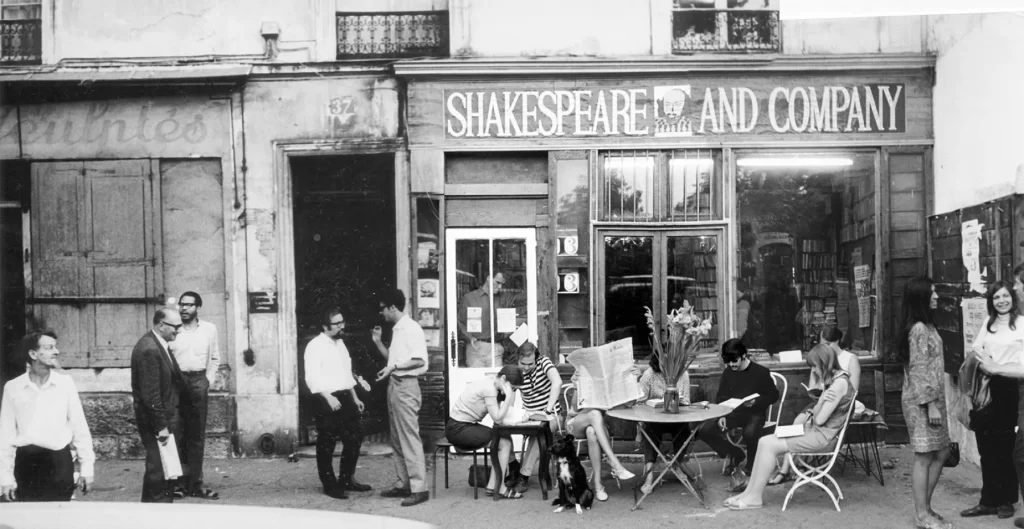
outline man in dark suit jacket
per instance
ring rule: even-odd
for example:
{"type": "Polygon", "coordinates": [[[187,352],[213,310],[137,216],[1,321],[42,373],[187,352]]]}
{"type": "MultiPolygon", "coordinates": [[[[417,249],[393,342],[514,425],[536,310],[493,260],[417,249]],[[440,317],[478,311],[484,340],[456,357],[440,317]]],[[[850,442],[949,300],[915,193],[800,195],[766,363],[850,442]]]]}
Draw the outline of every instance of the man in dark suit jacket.
{"type": "Polygon", "coordinates": [[[146,463],[141,502],[164,503],[173,503],[172,484],[165,479],[159,448],[168,442],[170,435],[180,435],[179,394],[182,388],[182,375],[174,357],[169,352],[168,343],[174,340],[183,324],[178,313],[171,309],[159,309],[153,319],[154,328],[140,338],[133,350],[131,360],[131,371],[132,389],[137,426],[146,454],[146,463]]]}

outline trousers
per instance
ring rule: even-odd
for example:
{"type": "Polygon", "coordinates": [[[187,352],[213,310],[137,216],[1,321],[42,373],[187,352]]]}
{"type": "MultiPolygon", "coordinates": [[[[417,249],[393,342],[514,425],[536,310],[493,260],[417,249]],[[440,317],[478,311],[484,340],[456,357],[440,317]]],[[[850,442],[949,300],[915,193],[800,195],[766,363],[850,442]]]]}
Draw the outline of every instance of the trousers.
{"type": "Polygon", "coordinates": [[[388,391],[389,421],[391,445],[394,452],[394,460],[398,484],[402,488],[408,487],[412,493],[427,492],[425,456],[419,430],[419,412],[421,405],[421,392],[417,376],[390,377],[388,391]]]}
{"type": "Polygon", "coordinates": [[[358,461],[363,435],[360,413],[349,391],[338,391],[331,394],[340,401],[341,407],[333,412],[327,403],[326,399],[319,395],[313,395],[316,408],[314,420],[317,428],[316,455],[318,476],[325,489],[332,489],[340,483],[345,484],[352,480],[358,461]],[[337,476],[333,469],[333,456],[336,446],[339,441],[343,444],[337,476]]]}
{"type": "Polygon", "coordinates": [[[182,436],[183,442],[179,447],[179,451],[182,463],[185,470],[184,485],[187,492],[194,492],[199,490],[203,482],[203,465],[208,408],[208,402],[209,382],[204,371],[196,372],[182,372],[184,383],[181,406],[182,414],[183,432],[182,436]]]}
{"type": "Polygon", "coordinates": [[[74,466],[70,449],[70,445],[59,450],[52,450],[33,445],[16,448],[14,472],[17,488],[18,501],[29,502],[45,502],[70,501],[76,486],[74,478],[74,466]]]}

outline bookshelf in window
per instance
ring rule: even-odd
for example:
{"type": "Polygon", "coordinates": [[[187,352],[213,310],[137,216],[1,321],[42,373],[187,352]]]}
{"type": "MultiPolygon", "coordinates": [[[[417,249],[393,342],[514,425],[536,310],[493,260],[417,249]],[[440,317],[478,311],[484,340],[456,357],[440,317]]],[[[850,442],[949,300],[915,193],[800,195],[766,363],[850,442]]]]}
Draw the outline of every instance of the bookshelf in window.
{"type": "Polygon", "coordinates": [[[802,348],[806,351],[818,343],[821,331],[827,326],[836,325],[838,299],[836,285],[837,256],[832,241],[825,239],[802,239],[800,246],[798,281],[800,288],[801,310],[799,320],[803,327],[802,348]]]}

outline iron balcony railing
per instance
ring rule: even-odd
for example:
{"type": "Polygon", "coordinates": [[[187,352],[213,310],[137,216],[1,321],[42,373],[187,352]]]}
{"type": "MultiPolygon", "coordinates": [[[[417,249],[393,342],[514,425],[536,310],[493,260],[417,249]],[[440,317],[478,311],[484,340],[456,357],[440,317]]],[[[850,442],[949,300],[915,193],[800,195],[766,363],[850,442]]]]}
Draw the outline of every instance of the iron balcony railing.
{"type": "Polygon", "coordinates": [[[337,59],[432,57],[449,57],[449,17],[447,11],[418,11],[416,12],[384,12],[372,13],[336,12],[337,28],[337,59]]]}
{"type": "Polygon", "coordinates": [[[686,53],[710,51],[715,52],[753,52],[776,53],[781,51],[779,16],[778,11],[773,10],[701,9],[676,9],[673,13],[673,34],[672,49],[674,53],[686,53]]]}
{"type": "Polygon", "coordinates": [[[41,20],[35,19],[26,20],[0,20],[0,65],[27,64],[40,64],[42,59],[41,48],[41,20]]]}

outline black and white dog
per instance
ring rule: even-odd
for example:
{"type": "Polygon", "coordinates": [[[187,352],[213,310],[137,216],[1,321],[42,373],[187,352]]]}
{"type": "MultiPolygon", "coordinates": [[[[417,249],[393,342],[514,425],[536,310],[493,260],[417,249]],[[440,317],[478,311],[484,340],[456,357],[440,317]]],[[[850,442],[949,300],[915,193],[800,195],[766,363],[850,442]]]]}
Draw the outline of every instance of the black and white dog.
{"type": "Polygon", "coordinates": [[[583,509],[590,509],[594,500],[594,494],[590,487],[586,473],[575,450],[575,438],[570,434],[557,433],[549,450],[550,454],[554,457],[557,464],[557,472],[556,477],[559,487],[559,495],[551,504],[557,508],[553,512],[558,513],[570,507],[574,507],[577,514],[582,514],[583,509]]]}

